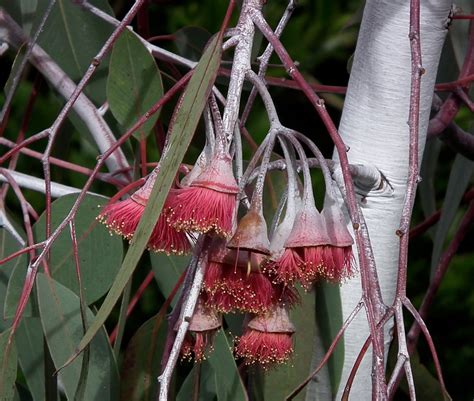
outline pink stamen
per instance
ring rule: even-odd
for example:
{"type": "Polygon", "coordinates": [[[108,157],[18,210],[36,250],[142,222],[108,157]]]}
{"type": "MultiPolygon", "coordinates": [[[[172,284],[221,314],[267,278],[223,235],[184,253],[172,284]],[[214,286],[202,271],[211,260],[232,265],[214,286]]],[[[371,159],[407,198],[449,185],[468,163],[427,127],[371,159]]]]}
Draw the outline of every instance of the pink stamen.
{"type": "Polygon", "coordinates": [[[168,221],[177,231],[196,231],[202,233],[213,232],[224,237],[230,237],[232,229],[232,220],[236,203],[236,195],[232,193],[226,193],[203,187],[190,187],[172,190],[173,194],[169,204],[169,210],[168,221]]]}
{"type": "Polygon", "coordinates": [[[237,356],[243,358],[245,365],[260,364],[263,368],[267,368],[275,364],[280,364],[288,361],[293,351],[292,337],[290,333],[271,333],[249,329],[245,333],[238,341],[235,351],[237,356]]]}

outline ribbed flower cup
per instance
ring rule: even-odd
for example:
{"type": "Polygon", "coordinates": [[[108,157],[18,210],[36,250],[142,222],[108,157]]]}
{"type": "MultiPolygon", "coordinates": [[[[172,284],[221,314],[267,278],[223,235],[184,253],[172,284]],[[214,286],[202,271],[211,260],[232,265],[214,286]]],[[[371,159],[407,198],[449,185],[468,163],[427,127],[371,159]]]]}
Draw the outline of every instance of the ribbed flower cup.
{"type": "MultiPolygon", "coordinates": [[[[214,310],[205,306],[201,296],[197,304],[189,326],[189,330],[181,349],[181,358],[190,360],[194,358],[195,362],[200,362],[212,351],[215,334],[222,327],[222,316],[214,310]]],[[[179,321],[175,328],[176,331],[179,327],[179,321]]]]}
{"type": "Polygon", "coordinates": [[[232,238],[228,241],[227,246],[228,248],[238,250],[243,250],[255,253],[268,255],[270,252],[270,243],[268,238],[266,221],[261,211],[258,211],[253,208],[251,208],[246,215],[242,217],[232,238]]]}
{"type": "Polygon", "coordinates": [[[287,362],[293,353],[293,347],[292,336],[295,331],[295,327],[290,321],[287,310],[282,307],[276,307],[264,315],[258,316],[250,320],[244,333],[238,340],[235,349],[236,357],[242,358],[244,363],[248,365],[258,364],[264,368],[268,368],[273,365],[287,362]]]}
{"type": "MultiPolygon", "coordinates": [[[[128,240],[132,239],[149,198],[158,173],[159,173],[159,166],[149,176],[144,185],[133,194],[130,198],[123,201],[113,202],[105,206],[98,216],[98,220],[105,224],[110,231],[122,236],[128,240]]],[[[192,248],[189,236],[183,232],[179,232],[168,224],[166,209],[171,200],[172,194],[170,193],[165,202],[163,209],[153,230],[147,245],[149,250],[157,252],[164,252],[168,254],[186,254],[190,252],[192,248]]]]}

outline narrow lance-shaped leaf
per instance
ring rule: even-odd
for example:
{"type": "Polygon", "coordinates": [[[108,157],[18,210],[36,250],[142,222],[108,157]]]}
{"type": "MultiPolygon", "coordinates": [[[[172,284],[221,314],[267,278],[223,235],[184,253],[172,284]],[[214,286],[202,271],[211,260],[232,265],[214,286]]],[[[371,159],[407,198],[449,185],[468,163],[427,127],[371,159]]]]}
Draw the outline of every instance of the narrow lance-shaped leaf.
{"type": "Polygon", "coordinates": [[[170,134],[169,151],[160,162],[160,170],[151,194],[122,265],[110,290],[96,317],[79,344],[75,354],[68,360],[66,364],[71,362],[90,342],[107,318],[118,300],[126,284],[131,277],[144,250],[160,213],[177,171],[191,140],[198,123],[216,76],[221,56],[221,45],[222,39],[221,35],[216,35],[196,67],[195,71],[185,91],[180,108],[176,114],[176,119],[170,134]]]}

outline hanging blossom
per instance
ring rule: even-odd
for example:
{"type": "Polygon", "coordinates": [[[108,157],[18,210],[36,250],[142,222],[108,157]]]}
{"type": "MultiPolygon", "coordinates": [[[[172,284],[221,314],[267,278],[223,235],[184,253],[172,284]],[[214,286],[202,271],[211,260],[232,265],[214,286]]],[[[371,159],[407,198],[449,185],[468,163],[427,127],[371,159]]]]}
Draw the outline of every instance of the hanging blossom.
{"type": "Polygon", "coordinates": [[[295,327],[290,321],[287,310],[281,307],[277,307],[264,315],[256,317],[250,320],[244,333],[237,341],[235,351],[237,358],[242,358],[246,365],[258,364],[265,368],[267,368],[275,364],[284,363],[290,358],[293,352],[293,345],[292,336],[295,331],[295,327]]]}
{"type": "MultiPolygon", "coordinates": [[[[151,173],[142,187],[132,194],[130,198],[122,201],[109,203],[103,209],[97,218],[108,227],[110,231],[122,236],[128,240],[132,239],[152,191],[159,169],[159,164],[152,173],[151,173]]],[[[147,245],[149,250],[157,252],[164,252],[168,254],[176,254],[180,255],[189,253],[192,249],[192,236],[187,236],[186,233],[178,231],[169,224],[166,209],[171,197],[174,195],[171,191],[165,202],[163,209],[165,212],[160,215],[155,225],[147,245]]]]}

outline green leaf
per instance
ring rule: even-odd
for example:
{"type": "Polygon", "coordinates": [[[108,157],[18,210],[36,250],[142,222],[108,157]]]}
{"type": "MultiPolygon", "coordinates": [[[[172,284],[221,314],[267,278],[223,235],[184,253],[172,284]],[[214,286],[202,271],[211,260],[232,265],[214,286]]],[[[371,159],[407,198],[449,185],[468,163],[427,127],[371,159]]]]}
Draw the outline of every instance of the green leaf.
{"type": "MultiPolygon", "coordinates": [[[[74,350],[77,344],[83,335],[83,327],[81,318],[79,298],[70,290],[57,282],[39,273],[37,277],[37,285],[40,315],[44,333],[55,367],[57,368],[63,365],[67,358],[74,350]]],[[[118,394],[118,372],[112,351],[105,331],[103,328],[99,334],[90,344],[90,355],[84,400],[116,401],[118,394]]],[[[77,360],[59,372],[59,377],[63,385],[68,400],[73,400],[79,381],[81,371],[82,355],[77,360]]],[[[94,317],[91,310],[87,309],[87,320],[91,321],[94,317]]]]}
{"type": "MultiPolygon", "coordinates": [[[[330,346],[343,324],[342,309],[339,286],[326,283],[321,283],[316,290],[316,316],[318,328],[321,336],[325,352],[330,346]]],[[[344,337],[341,337],[331,357],[328,362],[328,366],[331,383],[332,393],[336,394],[341,378],[344,360],[344,337]]]]}
{"type": "MultiPolygon", "coordinates": [[[[6,319],[12,316],[6,313],[7,291],[8,285],[15,269],[19,266],[26,268],[26,255],[22,255],[0,266],[0,310],[2,315],[0,318],[0,331],[4,331],[10,326],[11,322],[6,319]]],[[[0,228],[0,259],[2,259],[22,248],[16,239],[4,228],[0,228]]]]}
{"type": "Polygon", "coordinates": [[[44,358],[44,338],[42,330],[41,322],[39,318],[33,318],[23,318],[15,334],[15,341],[17,346],[18,360],[30,392],[34,401],[45,401],[44,358]]]}
{"type": "Polygon", "coordinates": [[[167,330],[167,325],[163,324],[163,319],[158,313],[142,325],[133,336],[128,345],[122,365],[121,374],[122,378],[120,396],[120,401],[154,401],[158,386],[157,377],[159,376],[161,367],[161,358],[166,338],[167,330]]]}
{"type": "Polygon", "coordinates": [[[17,357],[16,348],[14,343],[8,343],[10,329],[0,334],[0,400],[5,401],[10,401],[14,398],[15,383],[17,371],[17,357]]]}
{"type": "MultiPolygon", "coordinates": [[[[208,401],[217,398],[218,401],[248,401],[248,399],[245,388],[241,380],[232,352],[231,347],[223,330],[220,330],[216,335],[214,342],[214,349],[207,359],[201,363],[201,372],[199,401],[208,401]]],[[[193,389],[196,372],[195,366],[184,382],[176,399],[178,401],[187,401],[192,399],[193,389]]]]}
{"type": "Polygon", "coordinates": [[[434,240],[431,262],[431,275],[432,277],[438,264],[442,253],[444,243],[457,212],[463,195],[470,181],[474,167],[474,162],[458,154],[455,159],[449,178],[448,185],[439,222],[438,223],[434,240]]]}
{"type": "MultiPolygon", "coordinates": [[[[302,381],[309,373],[312,359],[315,330],[315,298],[313,293],[302,293],[301,300],[301,305],[290,311],[290,317],[296,328],[296,332],[293,336],[294,350],[294,356],[290,362],[271,370],[265,374],[264,383],[264,400],[283,400],[288,393],[302,381]]],[[[305,391],[302,391],[294,400],[304,400],[305,391]]]]}
{"type": "MultiPolygon", "coordinates": [[[[26,254],[24,254],[14,260],[17,262],[12,272],[8,282],[8,286],[6,290],[4,308],[4,318],[13,318],[15,314],[20,298],[28,268],[26,254]]],[[[24,318],[33,316],[35,308],[35,299],[31,296],[23,313],[24,318]]]]}
{"type": "Polygon", "coordinates": [[[177,110],[176,119],[170,134],[169,151],[160,162],[160,170],[148,202],[130,245],[121,268],[117,275],[113,285],[92,324],[84,336],[71,360],[87,346],[109,315],[120,296],[126,284],[131,277],[144,250],[154,227],[183,157],[189,145],[200,118],[217,73],[221,56],[221,46],[222,38],[217,34],[199,62],[183,96],[181,107],[177,110]]]}
{"type": "MultiPolygon", "coordinates": [[[[111,55],[107,85],[107,99],[112,113],[122,126],[127,130],[154,104],[163,96],[163,87],[159,70],[153,57],[134,33],[126,29],[121,35],[115,44],[111,55]]],[[[158,111],[138,130],[133,133],[137,139],[145,138],[151,131],[159,116],[158,111]]]]}
{"type": "MultiPolygon", "coordinates": [[[[105,198],[91,195],[87,195],[79,207],[75,222],[76,234],[78,245],[81,278],[86,301],[89,305],[102,297],[110,287],[122,261],[123,245],[121,238],[117,236],[111,236],[106,227],[98,222],[96,218],[99,212],[99,206],[103,206],[107,202],[105,198]]],[[[53,278],[79,295],[79,287],[77,278],[71,239],[69,229],[65,229],[59,236],[51,249],[49,267],[53,278]]],[[[52,225],[53,229],[61,223],[69,212],[78,195],[72,194],[61,197],[52,203],[52,225]]],[[[45,216],[43,213],[34,226],[35,240],[40,241],[44,239],[45,231],[45,216]]]]}
{"type": "MultiPolygon", "coordinates": [[[[189,262],[189,256],[181,256],[171,255],[169,256],[162,253],[152,253],[150,255],[153,273],[161,292],[166,299],[169,296],[176,284],[179,278],[186,268],[189,262]]],[[[174,306],[177,301],[177,296],[172,300],[171,305],[174,306]]]]}
{"type": "MultiPolygon", "coordinates": [[[[67,74],[70,78],[77,82],[84,74],[95,56],[113,31],[113,26],[87,11],[82,9],[74,2],[67,0],[56,0],[56,4],[51,12],[46,25],[39,39],[39,44],[67,74]]],[[[107,68],[107,60],[103,61],[97,69],[92,79],[85,89],[85,94],[98,105],[104,104],[105,100],[107,68]]],[[[89,2],[107,14],[113,15],[111,8],[106,0],[94,0],[89,2]]],[[[40,17],[43,13],[48,1],[41,1],[36,12],[40,17]]]]}

